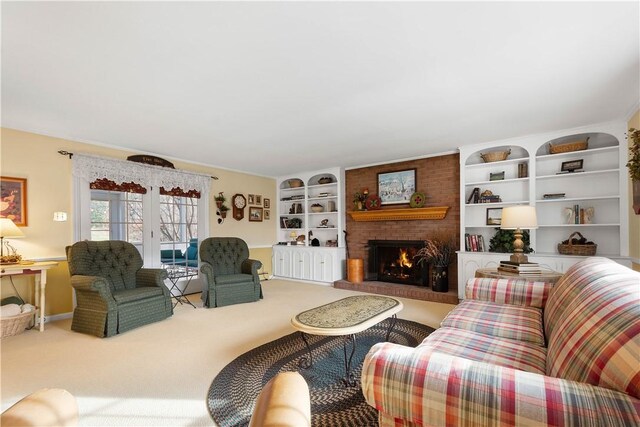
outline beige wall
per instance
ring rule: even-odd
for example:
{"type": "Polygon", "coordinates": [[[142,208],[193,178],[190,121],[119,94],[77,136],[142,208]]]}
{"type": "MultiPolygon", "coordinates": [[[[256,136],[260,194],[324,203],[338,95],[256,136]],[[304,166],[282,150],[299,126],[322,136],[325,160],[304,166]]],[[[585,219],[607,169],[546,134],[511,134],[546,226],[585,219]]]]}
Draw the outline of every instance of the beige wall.
{"type": "MultiPolygon", "coordinates": [[[[629,178],[629,239],[630,245],[629,250],[629,254],[631,258],[637,261],[640,259],[640,215],[636,215],[633,210],[632,205],[633,201],[631,180],[629,178]]],[[[628,128],[640,129],[640,109],[631,118],[628,123],[628,128]]],[[[633,269],[640,272],[640,263],[634,262],[633,265],[633,269]]],[[[628,147],[632,141],[627,140],[628,147]]],[[[628,177],[628,169],[625,170],[628,177]]]]}
{"type": "MultiPolygon", "coordinates": [[[[1,128],[0,175],[27,178],[28,226],[22,228],[26,238],[11,241],[25,259],[64,259],[64,246],[73,243],[72,164],[68,157],[57,154],[58,150],[99,155],[122,159],[137,153],[44,136],[11,129],[1,128]],[[68,222],[53,222],[52,217],[54,211],[66,211],[69,215],[68,222]]],[[[247,209],[244,220],[238,221],[231,217],[231,211],[222,224],[218,224],[213,197],[221,191],[226,195],[229,207],[231,196],[236,193],[258,194],[274,203],[276,194],[275,179],[198,165],[167,158],[175,164],[175,168],[215,175],[220,179],[212,181],[210,200],[210,236],[235,236],[243,238],[251,248],[251,255],[263,262],[265,271],[272,272],[270,247],[276,240],[275,211],[269,221],[249,222],[247,209]]],[[[72,311],[72,291],[69,282],[66,263],[61,262],[60,266],[49,273],[47,291],[47,315],[65,313],[72,311]]],[[[32,278],[15,278],[19,292],[32,295],[32,278]]],[[[2,297],[13,294],[10,283],[3,279],[0,291],[2,297]]]]}

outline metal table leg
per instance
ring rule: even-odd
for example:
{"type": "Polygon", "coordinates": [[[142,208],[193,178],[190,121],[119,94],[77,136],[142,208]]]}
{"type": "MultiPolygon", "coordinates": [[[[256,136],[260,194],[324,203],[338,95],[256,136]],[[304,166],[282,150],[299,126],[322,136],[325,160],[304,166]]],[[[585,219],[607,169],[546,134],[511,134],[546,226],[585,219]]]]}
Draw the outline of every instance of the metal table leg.
{"type": "Polygon", "coordinates": [[[298,361],[298,366],[302,368],[307,369],[312,366],[313,362],[311,349],[305,334],[304,332],[300,332],[300,335],[307,349],[308,354],[308,358],[307,356],[302,356],[298,361]]]}
{"type": "MultiPolygon", "coordinates": [[[[174,281],[170,279],[173,284],[171,288],[170,287],[170,292],[171,296],[176,300],[173,305],[174,309],[178,303],[183,304],[188,304],[195,308],[196,307],[187,297],[181,289],[177,286],[178,282],[182,277],[181,277],[174,281]],[[173,294],[174,289],[178,295],[173,294]]],[[[193,276],[188,276],[184,289],[186,290],[193,276]]]]}
{"type": "Polygon", "coordinates": [[[351,368],[352,360],[355,353],[356,347],[356,337],[354,333],[350,335],[346,336],[343,344],[343,348],[345,360],[345,376],[343,379],[344,384],[347,386],[356,386],[357,382],[351,368]],[[351,342],[352,346],[351,353],[347,359],[347,343],[351,342]]]}
{"type": "Polygon", "coordinates": [[[385,341],[389,341],[390,334],[392,331],[397,321],[397,316],[398,315],[394,314],[389,318],[390,320],[389,328],[388,328],[385,341]]]}

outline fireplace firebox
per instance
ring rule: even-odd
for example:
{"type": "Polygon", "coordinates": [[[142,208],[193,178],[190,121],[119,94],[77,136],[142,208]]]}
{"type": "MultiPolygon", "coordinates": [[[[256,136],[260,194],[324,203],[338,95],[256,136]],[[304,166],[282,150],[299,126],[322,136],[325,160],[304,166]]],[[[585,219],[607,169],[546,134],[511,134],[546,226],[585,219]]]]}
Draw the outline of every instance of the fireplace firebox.
{"type": "Polygon", "coordinates": [[[424,241],[402,240],[369,240],[368,244],[369,252],[367,273],[366,280],[381,281],[402,284],[428,286],[428,267],[426,263],[418,264],[414,257],[416,254],[424,245],[424,241]]]}

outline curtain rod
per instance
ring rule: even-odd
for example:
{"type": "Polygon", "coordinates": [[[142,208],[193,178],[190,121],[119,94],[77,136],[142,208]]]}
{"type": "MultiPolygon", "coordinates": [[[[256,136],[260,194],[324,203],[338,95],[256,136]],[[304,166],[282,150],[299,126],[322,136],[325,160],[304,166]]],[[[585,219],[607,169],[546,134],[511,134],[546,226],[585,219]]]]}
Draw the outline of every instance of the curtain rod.
{"type": "MultiPolygon", "coordinates": [[[[68,159],[72,159],[73,154],[74,153],[63,150],[59,150],[58,153],[62,155],[67,156],[70,158],[68,159]]],[[[216,176],[209,176],[213,179],[216,180],[220,179],[216,176]]]]}

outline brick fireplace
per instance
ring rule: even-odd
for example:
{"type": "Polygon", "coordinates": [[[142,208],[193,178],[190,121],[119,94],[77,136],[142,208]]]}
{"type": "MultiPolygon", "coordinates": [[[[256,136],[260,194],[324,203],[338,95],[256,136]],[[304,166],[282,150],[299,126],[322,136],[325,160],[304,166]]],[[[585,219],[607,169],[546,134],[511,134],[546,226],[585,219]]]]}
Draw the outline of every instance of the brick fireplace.
{"type": "MultiPolygon", "coordinates": [[[[366,275],[366,281],[360,285],[336,282],[335,287],[352,289],[418,299],[457,303],[457,266],[455,262],[449,267],[449,293],[432,292],[430,287],[416,284],[409,285],[372,280],[371,271],[377,269],[370,265],[371,261],[369,241],[422,241],[430,236],[454,235],[459,240],[460,203],[459,198],[459,154],[451,154],[390,164],[347,170],[345,176],[345,204],[347,212],[353,210],[353,199],[355,193],[367,188],[371,194],[377,193],[377,174],[415,168],[417,191],[425,193],[427,197],[425,206],[449,206],[445,219],[439,220],[413,220],[409,221],[389,220],[366,222],[356,222],[347,214],[346,224],[348,253],[349,258],[363,258],[366,275]]],[[[382,209],[411,208],[407,205],[382,206],[382,209]]]]}

